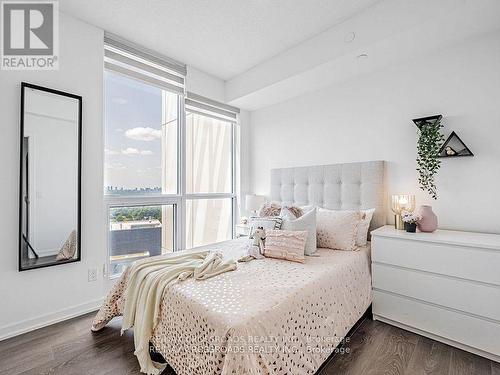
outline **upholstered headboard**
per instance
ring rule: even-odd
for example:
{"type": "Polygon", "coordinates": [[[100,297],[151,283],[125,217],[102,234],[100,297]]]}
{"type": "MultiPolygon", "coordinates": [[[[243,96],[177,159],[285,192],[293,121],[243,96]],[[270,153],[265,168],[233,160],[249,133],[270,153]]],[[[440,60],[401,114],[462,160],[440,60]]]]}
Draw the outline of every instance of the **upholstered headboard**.
{"type": "Polygon", "coordinates": [[[387,211],[385,184],[385,161],[369,161],[364,162],[276,169],[271,170],[271,200],[287,204],[295,204],[300,206],[313,205],[329,209],[366,209],[375,208],[376,210],[372,219],[370,231],[386,224],[387,211]]]}

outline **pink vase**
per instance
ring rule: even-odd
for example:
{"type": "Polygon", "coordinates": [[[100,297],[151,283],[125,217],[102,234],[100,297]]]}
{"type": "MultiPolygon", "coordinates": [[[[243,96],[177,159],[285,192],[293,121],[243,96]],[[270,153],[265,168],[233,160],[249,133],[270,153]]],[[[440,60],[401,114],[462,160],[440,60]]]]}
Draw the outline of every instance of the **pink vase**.
{"type": "Polygon", "coordinates": [[[438,223],[437,217],[433,211],[431,206],[427,205],[422,205],[419,210],[419,215],[420,213],[421,218],[418,223],[418,229],[422,232],[433,232],[437,229],[438,223]]]}

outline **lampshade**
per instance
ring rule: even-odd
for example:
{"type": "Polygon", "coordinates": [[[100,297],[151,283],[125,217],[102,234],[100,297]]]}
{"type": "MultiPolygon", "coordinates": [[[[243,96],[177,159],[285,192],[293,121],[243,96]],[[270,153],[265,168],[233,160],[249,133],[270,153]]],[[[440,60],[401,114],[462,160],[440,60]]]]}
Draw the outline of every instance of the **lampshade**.
{"type": "Polygon", "coordinates": [[[404,224],[401,216],[404,211],[408,212],[412,212],[415,208],[415,196],[408,194],[395,194],[397,195],[392,195],[391,200],[391,208],[395,215],[395,228],[400,230],[404,229],[404,224]]]}
{"type": "Polygon", "coordinates": [[[245,196],[245,206],[246,210],[251,211],[258,211],[260,208],[265,202],[265,197],[261,195],[250,194],[245,196]]]}
{"type": "Polygon", "coordinates": [[[415,196],[410,194],[398,194],[392,195],[391,202],[391,209],[396,215],[400,215],[404,211],[412,212],[415,208],[415,196]]]}

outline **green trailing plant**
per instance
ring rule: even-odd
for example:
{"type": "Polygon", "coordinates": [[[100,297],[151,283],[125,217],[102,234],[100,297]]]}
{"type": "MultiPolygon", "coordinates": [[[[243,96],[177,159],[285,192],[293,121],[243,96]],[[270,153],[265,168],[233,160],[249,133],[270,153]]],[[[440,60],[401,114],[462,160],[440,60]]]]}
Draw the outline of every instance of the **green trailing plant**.
{"type": "Polygon", "coordinates": [[[421,189],[428,192],[433,199],[437,199],[437,188],[435,184],[435,177],[442,163],[438,157],[439,151],[444,141],[444,137],[439,130],[443,127],[439,119],[432,124],[423,124],[419,130],[419,137],[417,145],[417,169],[419,176],[418,180],[421,189]]]}

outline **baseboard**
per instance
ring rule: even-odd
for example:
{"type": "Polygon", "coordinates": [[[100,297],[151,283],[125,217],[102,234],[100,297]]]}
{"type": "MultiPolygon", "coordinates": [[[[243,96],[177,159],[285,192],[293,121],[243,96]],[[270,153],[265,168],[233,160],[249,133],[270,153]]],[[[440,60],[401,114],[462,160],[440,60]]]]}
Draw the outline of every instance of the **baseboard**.
{"type": "Polygon", "coordinates": [[[448,339],[444,337],[427,332],[390,319],[374,314],[373,316],[373,320],[377,320],[397,327],[432,339],[458,348],[491,360],[500,363],[500,356],[467,345],[453,340],[448,339]]]}
{"type": "Polygon", "coordinates": [[[55,312],[19,322],[6,326],[0,327],[0,341],[16,336],[41,328],[63,321],[97,310],[102,305],[103,297],[95,300],[82,304],[63,309],[55,312]]]}

